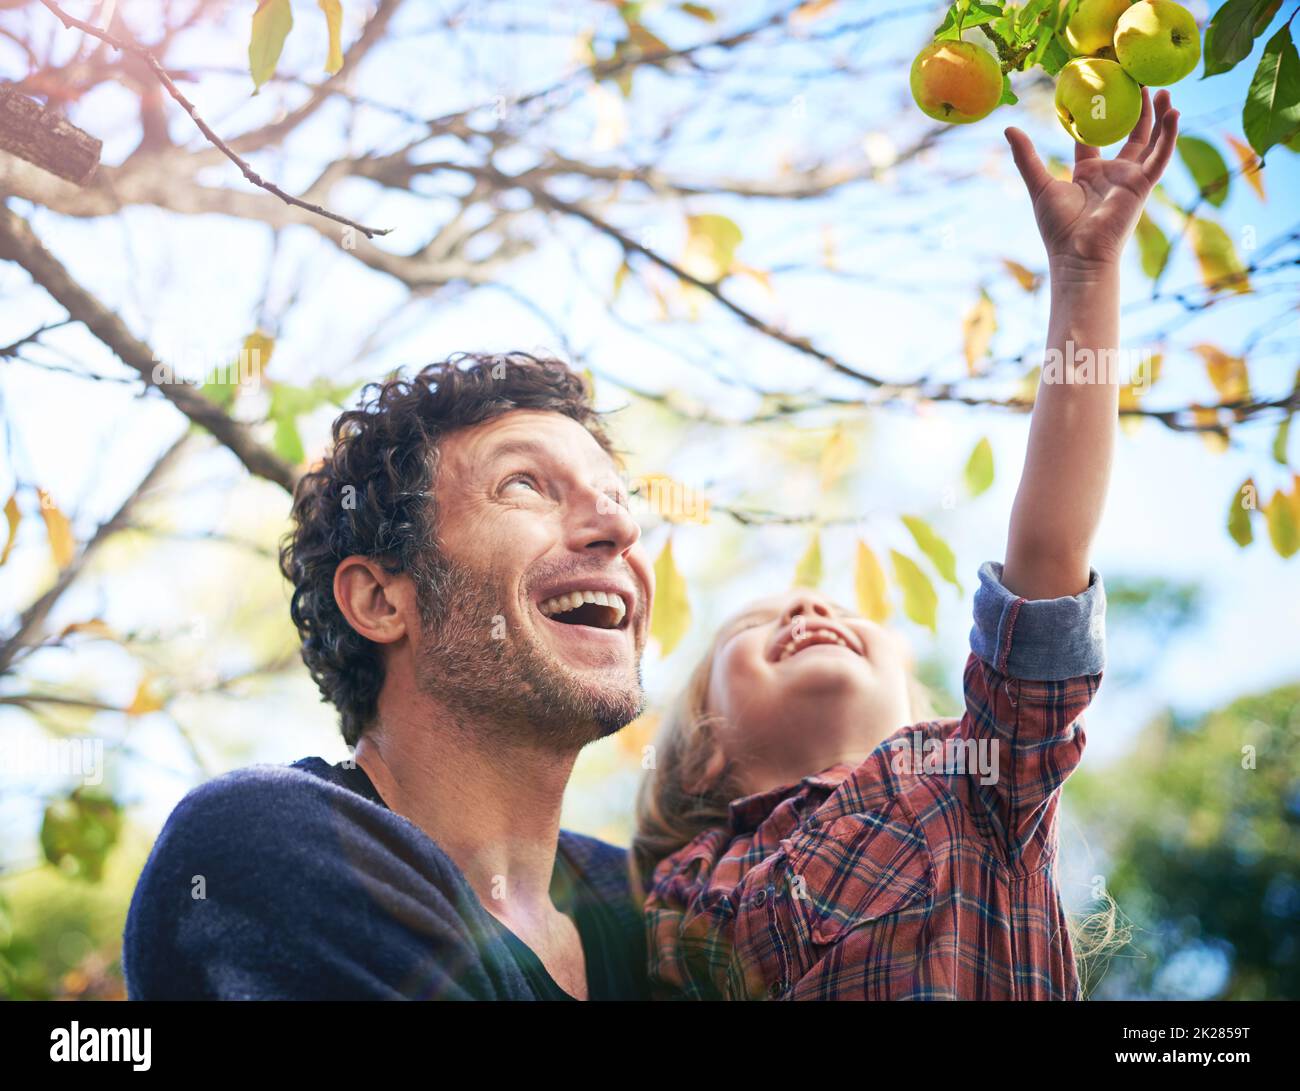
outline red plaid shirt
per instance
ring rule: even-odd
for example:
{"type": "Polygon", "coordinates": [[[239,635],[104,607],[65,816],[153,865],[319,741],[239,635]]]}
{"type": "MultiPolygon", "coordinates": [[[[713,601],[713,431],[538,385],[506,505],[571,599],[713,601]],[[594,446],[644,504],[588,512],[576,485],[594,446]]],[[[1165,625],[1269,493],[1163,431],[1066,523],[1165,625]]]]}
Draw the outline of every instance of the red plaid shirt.
{"type": "Polygon", "coordinates": [[[1000,585],[1001,565],[982,566],[971,652],[964,671],[964,715],[903,728],[877,747],[859,766],[837,765],[794,784],[734,801],[728,827],[708,830],[657,866],[646,903],[652,993],[659,998],[910,999],[1078,999],[1080,988],[1056,879],[1057,807],[1061,785],[1080,760],[1086,742],[1081,717],[1100,685],[1104,650],[1104,591],[1094,569],[1088,589],[1077,597],[1029,602],[1000,585]],[[1044,652],[1056,655],[1056,670],[1045,667],[1044,652]],[[1016,674],[1065,675],[1069,677],[1027,679],[1016,674]]]}

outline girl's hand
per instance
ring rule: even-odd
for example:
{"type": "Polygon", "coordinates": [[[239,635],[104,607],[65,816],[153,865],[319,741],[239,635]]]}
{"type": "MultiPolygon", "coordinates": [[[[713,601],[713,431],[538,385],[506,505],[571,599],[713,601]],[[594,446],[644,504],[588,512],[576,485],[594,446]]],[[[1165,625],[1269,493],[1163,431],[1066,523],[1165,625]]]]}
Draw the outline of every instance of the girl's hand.
{"type": "Polygon", "coordinates": [[[1148,89],[1143,86],[1141,115],[1120,153],[1112,160],[1103,159],[1098,148],[1076,143],[1073,179],[1069,182],[1053,178],[1038,157],[1028,136],[1015,126],[1004,130],[1017,166],[1028,188],[1038,226],[1052,264],[1070,267],[1115,264],[1136,225],[1149,194],[1165,170],[1175,146],[1179,113],[1171,108],[1169,92],[1163,89],[1156,95],[1154,117],[1148,89]]]}

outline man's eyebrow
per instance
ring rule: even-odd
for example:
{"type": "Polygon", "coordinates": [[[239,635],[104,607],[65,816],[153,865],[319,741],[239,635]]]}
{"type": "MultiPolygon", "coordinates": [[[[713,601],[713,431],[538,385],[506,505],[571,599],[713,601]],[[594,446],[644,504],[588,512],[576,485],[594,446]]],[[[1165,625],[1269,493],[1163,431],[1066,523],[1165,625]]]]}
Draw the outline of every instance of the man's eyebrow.
{"type": "Polygon", "coordinates": [[[534,439],[519,439],[504,442],[490,453],[485,462],[489,466],[503,459],[523,454],[539,456],[545,456],[550,454],[546,445],[534,439]]]}

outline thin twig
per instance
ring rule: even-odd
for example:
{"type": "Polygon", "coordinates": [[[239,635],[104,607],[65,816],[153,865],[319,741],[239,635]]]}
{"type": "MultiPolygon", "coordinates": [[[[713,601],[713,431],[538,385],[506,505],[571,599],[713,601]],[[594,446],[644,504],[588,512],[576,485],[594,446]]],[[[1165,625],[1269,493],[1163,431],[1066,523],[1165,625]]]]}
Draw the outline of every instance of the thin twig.
{"type": "Polygon", "coordinates": [[[163,66],[149,50],[133,42],[126,42],[107,32],[65,13],[51,0],[41,0],[42,4],[58,18],[66,28],[80,30],[95,37],[118,50],[139,56],[146,62],[171,96],[189,115],[206,138],[232,162],[236,165],[250,183],[271,193],[287,203],[319,215],[359,231],[369,238],[388,234],[392,229],[381,229],[368,227],[314,204],[293,196],[260,175],[224,141],[214,132],[198,113],[195,107],[179,89],[163,66]]]}

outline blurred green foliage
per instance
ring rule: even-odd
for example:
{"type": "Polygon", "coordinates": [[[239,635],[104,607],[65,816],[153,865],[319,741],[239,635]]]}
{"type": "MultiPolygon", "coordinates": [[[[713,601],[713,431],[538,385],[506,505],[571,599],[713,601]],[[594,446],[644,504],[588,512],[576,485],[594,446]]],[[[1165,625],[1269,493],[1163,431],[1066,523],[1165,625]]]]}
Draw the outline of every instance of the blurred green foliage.
{"type": "Polygon", "coordinates": [[[1083,817],[1089,843],[1103,858],[1101,872],[1133,935],[1130,944],[1111,960],[1106,976],[1093,995],[1099,998],[1300,999],[1300,685],[1288,685],[1263,694],[1238,698],[1227,707],[1193,719],[1166,713],[1145,726],[1133,750],[1104,769],[1076,773],[1067,789],[1071,806],[1083,817]]]}

